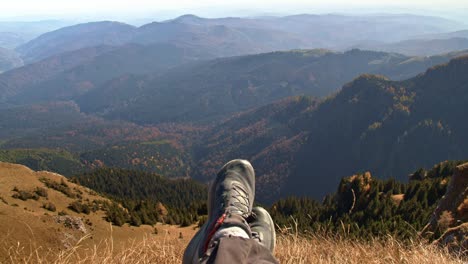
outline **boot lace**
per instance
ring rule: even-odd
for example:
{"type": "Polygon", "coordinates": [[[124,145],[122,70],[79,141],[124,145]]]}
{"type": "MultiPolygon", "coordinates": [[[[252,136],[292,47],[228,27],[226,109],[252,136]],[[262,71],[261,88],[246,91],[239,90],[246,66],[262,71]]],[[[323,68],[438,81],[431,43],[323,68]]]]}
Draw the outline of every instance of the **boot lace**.
{"type": "Polygon", "coordinates": [[[231,195],[229,200],[227,204],[236,208],[241,214],[244,218],[245,218],[249,217],[250,213],[249,212],[249,205],[250,203],[248,194],[242,186],[237,184],[233,184],[233,186],[231,190],[231,195]]]}

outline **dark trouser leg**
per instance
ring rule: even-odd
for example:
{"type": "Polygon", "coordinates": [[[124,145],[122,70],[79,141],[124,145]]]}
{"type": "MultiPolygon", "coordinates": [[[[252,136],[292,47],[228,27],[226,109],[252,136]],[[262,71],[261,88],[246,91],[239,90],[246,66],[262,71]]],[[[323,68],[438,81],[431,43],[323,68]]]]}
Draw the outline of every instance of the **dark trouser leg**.
{"type": "Polygon", "coordinates": [[[202,261],[203,264],[258,264],[275,264],[279,263],[273,256],[270,251],[255,240],[236,237],[224,237],[219,239],[218,243],[208,258],[202,261]]]}

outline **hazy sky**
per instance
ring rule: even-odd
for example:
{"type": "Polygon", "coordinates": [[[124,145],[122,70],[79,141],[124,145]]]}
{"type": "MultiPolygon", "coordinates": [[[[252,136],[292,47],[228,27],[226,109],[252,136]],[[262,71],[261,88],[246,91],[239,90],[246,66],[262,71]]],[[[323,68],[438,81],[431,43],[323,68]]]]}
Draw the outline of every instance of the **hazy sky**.
{"type": "Polygon", "coordinates": [[[451,10],[458,12],[458,16],[468,14],[468,0],[325,0],[239,0],[233,1],[215,0],[117,0],[0,0],[0,19],[20,17],[51,17],[81,16],[96,17],[109,15],[120,16],[131,15],[171,12],[167,14],[185,13],[189,12],[207,16],[223,16],[234,10],[254,10],[258,12],[276,12],[280,13],[297,12],[303,10],[307,12],[338,12],[350,10],[360,10],[356,7],[366,7],[373,11],[378,11],[382,8],[381,12],[389,11],[386,7],[400,8],[402,10],[414,11],[421,13],[421,10],[430,10],[444,12],[451,10]]]}

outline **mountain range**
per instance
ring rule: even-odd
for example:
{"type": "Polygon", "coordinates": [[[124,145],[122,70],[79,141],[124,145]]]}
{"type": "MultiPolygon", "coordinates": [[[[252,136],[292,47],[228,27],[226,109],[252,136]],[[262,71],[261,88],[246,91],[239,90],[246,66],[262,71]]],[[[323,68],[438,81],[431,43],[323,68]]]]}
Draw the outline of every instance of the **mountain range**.
{"type": "Polygon", "coordinates": [[[457,37],[445,38],[442,36],[449,36],[450,34],[446,35],[440,35],[435,38],[427,39],[412,39],[394,43],[370,43],[358,45],[357,44],[356,48],[375,50],[390,52],[397,52],[403,54],[417,56],[430,56],[450,52],[456,50],[463,50],[468,48],[468,37],[457,37]]]}
{"type": "Polygon", "coordinates": [[[342,176],[354,172],[369,170],[385,177],[395,177],[442,159],[463,159],[467,156],[468,143],[464,132],[467,128],[466,123],[461,121],[466,114],[468,98],[465,92],[468,84],[467,75],[462,73],[468,71],[468,56],[452,60],[449,64],[431,68],[425,74],[403,81],[391,81],[385,77],[372,75],[362,75],[346,85],[336,94],[320,102],[308,97],[300,97],[284,101],[236,116],[222,124],[203,137],[200,143],[196,158],[199,170],[195,172],[196,178],[206,179],[225,161],[239,156],[250,159],[257,170],[260,188],[259,195],[267,200],[277,196],[296,195],[306,195],[319,198],[332,190],[342,176]]]}
{"type": "Polygon", "coordinates": [[[53,78],[58,74],[63,73],[70,69],[78,66],[91,60],[100,54],[102,54],[112,49],[112,47],[100,46],[102,47],[93,47],[73,52],[65,53],[58,56],[53,56],[33,64],[29,64],[19,68],[11,70],[0,75],[0,86],[1,92],[0,101],[4,101],[8,97],[13,96],[23,91],[28,89],[28,87],[41,83],[53,78]]]}
{"type": "Polygon", "coordinates": [[[451,42],[455,36],[463,39],[464,31],[445,33],[456,27],[452,22],[429,17],[376,15],[359,17],[337,15],[208,19],[187,15],[171,20],[152,23],[138,27],[116,22],[97,22],[77,25],[50,32],[18,47],[15,51],[5,50],[6,57],[25,61],[26,65],[0,73],[0,160],[26,164],[34,169],[57,171],[69,176],[104,167],[115,167],[145,171],[172,177],[191,177],[207,182],[211,180],[220,166],[230,159],[243,158],[251,160],[257,171],[259,201],[268,203],[291,194],[321,198],[332,191],[341,177],[368,170],[383,178],[394,177],[404,181],[404,173],[428,166],[445,159],[466,159],[467,144],[462,133],[468,127],[461,121],[466,114],[467,51],[459,51],[424,57],[355,49],[339,52],[326,49],[298,49],[260,53],[266,51],[321,45],[339,48],[360,43],[392,45],[396,42],[420,45],[428,52],[436,52],[426,42],[429,35],[451,42]],[[378,35],[369,25],[379,25],[378,35]],[[20,53],[20,57],[13,57],[14,52],[20,53]]]}
{"type": "Polygon", "coordinates": [[[3,91],[3,99],[15,103],[28,103],[41,101],[62,100],[74,98],[100,86],[111,79],[130,74],[160,73],[170,68],[196,59],[198,55],[194,52],[190,52],[170,44],[160,44],[144,46],[137,44],[130,44],[118,47],[108,46],[99,46],[68,52],[45,59],[8,72],[0,76],[0,86],[3,91]],[[18,80],[17,76],[30,76],[30,79],[22,78],[18,80]]]}
{"type": "Polygon", "coordinates": [[[206,61],[200,59],[211,56],[188,51],[170,44],[158,44],[146,45],[130,44],[119,47],[101,46],[63,53],[4,73],[0,77],[1,103],[6,104],[35,104],[60,100],[75,100],[83,112],[114,119],[118,118],[140,123],[211,121],[228,116],[233,113],[264,105],[285,97],[299,95],[325,96],[335,91],[358,75],[364,73],[382,74],[396,80],[413,77],[430,67],[466,53],[465,51],[423,58],[413,57],[390,53],[353,50],[342,53],[333,52],[326,50],[299,50],[217,59],[206,61]]]}
{"type": "Polygon", "coordinates": [[[175,121],[184,122],[209,121],[225,117],[233,113],[264,105],[289,96],[306,95],[321,97],[331,94],[360,74],[367,73],[386,75],[392,79],[399,80],[415,76],[433,65],[444,62],[465,52],[425,58],[406,57],[398,54],[353,50],[342,53],[336,53],[323,50],[300,50],[302,51],[281,52],[213,60],[203,63],[176,68],[158,77],[152,75],[143,77],[133,76],[112,81],[78,98],[77,102],[85,113],[102,114],[105,118],[122,119],[138,123],[150,124],[175,121]]]}
{"type": "Polygon", "coordinates": [[[117,46],[126,43],[130,40],[131,33],[134,27],[126,24],[115,22],[92,22],[90,23],[80,24],[63,28],[43,34],[35,39],[16,48],[17,51],[24,57],[26,62],[36,61],[42,59],[68,51],[72,51],[86,47],[90,47],[104,45],[112,45],[117,46]]]}
{"type": "MultiPolygon", "coordinates": [[[[210,181],[223,163],[232,158],[245,158],[251,160],[257,171],[259,201],[272,202],[273,198],[291,195],[306,195],[319,198],[332,191],[341,177],[368,169],[382,177],[402,177],[405,172],[428,166],[445,159],[466,159],[468,144],[463,135],[467,128],[463,121],[468,100],[466,96],[468,57],[463,56],[452,59],[449,63],[431,67],[423,74],[402,81],[393,81],[381,75],[364,74],[348,83],[331,95],[321,99],[302,95],[282,94],[257,103],[231,109],[222,107],[226,99],[226,92],[217,93],[213,88],[219,85],[208,86],[210,82],[229,79],[234,72],[237,77],[254,71],[260,80],[282,79],[281,73],[287,72],[285,67],[266,67],[261,55],[207,61],[207,67],[187,65],[169,71],[168,76],[186,76],[176,74],[184,69],[199,69],[186,82],[187,87],[211,87],[206,95],[222,103],[205,108],[199,103],[188,104],[172,103],[175,107],[166,113],[188,112],[193,119],[155,119],[165,109],[157,110],[158,104],[148,105],[140,103],[141,107],[149,107],[147,112],[127,111],[129,120],[146,120],[143,126],[120,120],[110,121],[90,113],[81,113],[85,108],[73,103],[47,103],[4,108],[2,121],[3,139],[1,147],[10,151],[7,155],[12,162],[23,154],[16,151],[21,148],[66,149],[74,153],[71,158],[85,169],[108,165],[152,171],[172,176],[190,176],[203,181],[210,181]],[[207,112],[211,108],[217,109],[219,113],[207,112]],[[211,124],[203,122],[211,115],[211,124]],[[14,136],[14,129],[21,132],[14,136]]],[[[269,61],[299,65],[304,59],[310,67],[319,58],[341,58],[363,56],[366,62],[389,57],[384,53],[353,51],[342,54],[314,51],[302,52],[274,53],[263,55],[269,61]]],[[[112,90],[102,93],[110,97],[133,93],[133,85],[121,85],[121,90],[112,90]]],[[[421,67],[421,61],[409,57],[403,65],[412,62],[421,67]]],[[[139,98],[150,97],[154,90],[149,89],[139,98]]],[[[239,99],[242,105],[242,94],[237,97],[233,96],[228,100],[239,99]]],[[[179,100],[176,96],[164,100],[179,100]]],[[[47,167],[54,170],[53,161],[47,167]]],[[[197,92],[189,97],[196,100],[197,92]]],[[[299,78],[293,73],[293,81],[299,78]]],[[[346,64],[340,59],[338,64],[346,64]]]]}
{"type": "Polygon", "coordinates": [[[429,34],[418,36],[414,39],[442,39],[461,38],[468,38],[468,30],[457,30],[459,31],[455,31],[446,33],[433,34],[429,34]]]}
{"type": "Polygon", "coordinates": [[[131,43],[143,44],[162,43],[181,45],[192,50],[202,50],[209,51],[219,57],[241,55],[302,48],[324,48],[338,50],[348,49],[362,42],[395,42],[407,40],[422,35],[443,33],[462,27],[455,22],[441,18],[409,15],[376,15],[360,16],[338,15],[303,15],[279,17],[228,18],[209,19],[191,15],[186,15],[170,20],[159,22],[154,22],[138,27],[118,22],[109,21],[93,22],[70,26],[46,33],[15,48],[25,62],[30,63],[61,53],[98,45],[112,45],[116,46],[131,43]]]}

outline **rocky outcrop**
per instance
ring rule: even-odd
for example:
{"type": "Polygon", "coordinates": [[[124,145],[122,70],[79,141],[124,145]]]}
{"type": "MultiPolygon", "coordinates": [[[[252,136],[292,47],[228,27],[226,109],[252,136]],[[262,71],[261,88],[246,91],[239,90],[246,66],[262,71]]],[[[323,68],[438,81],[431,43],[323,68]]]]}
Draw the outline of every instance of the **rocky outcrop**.
{"type": "Polygon", "coordinates": [[[81,231],[82,233],[86,233],[89,231],[87,231],[85,223],[81,220],[84,220],[80,217],[75,217],[68,215],[57,215],[59,216],[54,216],[54,218],[57,223],[61,223],[66,227],[71,229],[81,231]]]}
{"type": "Polygon", "coordinates": [[[468,223],[462,223],[461,225],[451,228],[447,229],[445,233],[438,239],[434,243],[448,248],[452,252],[457,252],[463,255],[468,255],[468,223]]]}
{"type": "Polygon", "coordinates": [[[442,197],[429,222],[423,229],[422,234],[427,237],[433,236],[435,234],[443,234],[433,242],[443,246],[447,246],[452,250],[467,253],[468,245],[468,169],[468,163],[464,163],[464,164],[457,166],[447,188],[446,194],[442,197]]]}

